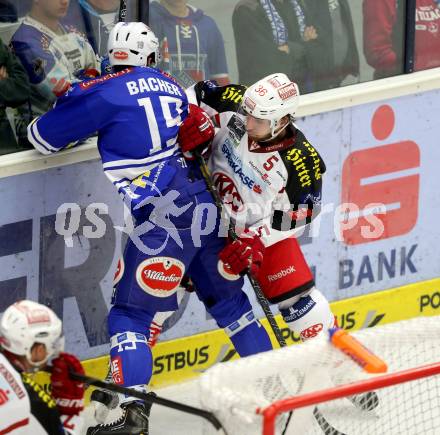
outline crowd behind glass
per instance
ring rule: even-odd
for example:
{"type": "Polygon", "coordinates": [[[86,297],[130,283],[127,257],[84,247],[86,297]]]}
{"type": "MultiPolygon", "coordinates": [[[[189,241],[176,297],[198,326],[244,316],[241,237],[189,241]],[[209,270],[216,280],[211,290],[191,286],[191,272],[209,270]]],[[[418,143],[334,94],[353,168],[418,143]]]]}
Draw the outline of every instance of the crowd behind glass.
{"type": "MultiPolygon", "coordinates": [[[[128,1],[128,17],[133,20],[139,19],[150,25],[160,40],[162,56],[160,68],[171,73],[185,88],[198,80],[211,79],[221,84],[236,82],[248,85],[273,72],[284,72],[298,83],[303,94],[404,73],[405,29],[406,0],[242,0],[194,1],[195,7],[184,0],[154,0],[142,7],[134,0],[128,1]],[[371,74],[362,74],[368,68],[371,74]]],[[[119,0],[0,0],[0,155],[31,148],[26,138],[26,127],[32,118],[46,111],[71,84],[110,71],[105,59],[108,34],[119,18],[119,0]]],[[[416,0],[414,72],[440,66],[440,0],[416,0]]]]}

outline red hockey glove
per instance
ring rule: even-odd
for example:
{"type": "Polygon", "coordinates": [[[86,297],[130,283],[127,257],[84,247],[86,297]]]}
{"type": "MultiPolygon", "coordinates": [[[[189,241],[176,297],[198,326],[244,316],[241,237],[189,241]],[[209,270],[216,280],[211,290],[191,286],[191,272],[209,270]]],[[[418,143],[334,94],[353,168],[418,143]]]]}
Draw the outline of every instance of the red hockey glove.
{"type": "Polygon", "coordinates": [[[184,120],[179,129],[178,140],[183,152],[191,151],[199,147],[205,146],[214,139],[215,131],[214,126],[207,113],[198,106],[193,104],[189,104],[189,112],[188,117],[184,120]]]}
{"type": "Polygon", "coordinates": [[[79,414],[84,409],[84,402],[83,398],[85,389],[84,384],[77,381],[72,380],[69,375],[69,371],[84,375],[84,370],[79,360],[73,355],[66,353],[61,353],[59,357],[55,358],[52,362],[53,367],[51,376],[52,390],[52,395],[56,402],[60,414],[71,415],[79,414]]]}
{"type": "Polygon", "coordinates": [[[249,271],[253,276],[257,274],[262,263],[265,249],[263,244],[258,236],[254,236],[252,237],[241,237],[234,241],[228,243],[219,254],[219,258],[225,265],[229,266],[230,270],[235,274],[244,274],[249,271]]]}
{"type": "Polygon", "coordinates": [[[85,80],[96,78],[101,75],[100,74],[100,73],[97,69],[93,68],[86,68],[75,73],[75,76],[77,79],[82,81],[85,80]]]}
{"type": "Polygon", "coordinates": [[[67,82],[63,77],[59,81],[55,78],[51,78],[50,81],[52,85],[55,85],[52,89],[52,93],[57,97],[63,96],[66,91],[70,88],[71,84],[68,80],[67,82]]]}

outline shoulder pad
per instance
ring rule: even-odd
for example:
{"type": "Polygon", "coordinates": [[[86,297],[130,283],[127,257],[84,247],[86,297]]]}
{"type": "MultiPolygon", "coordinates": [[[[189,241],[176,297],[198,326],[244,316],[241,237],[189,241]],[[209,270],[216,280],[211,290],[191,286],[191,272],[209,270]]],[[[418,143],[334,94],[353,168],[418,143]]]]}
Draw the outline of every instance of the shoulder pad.
{"type": "Polygon", "coordinates": [[[196,84],[194,88],[198,102],[202,102],[211,107],[218,112],[232,111],[236,112],[243,98],[246,87],[242,85],[236,85],[232,84],[224,86],[218,86],[216,82],[212,81],[204,81],[196,84]]]}

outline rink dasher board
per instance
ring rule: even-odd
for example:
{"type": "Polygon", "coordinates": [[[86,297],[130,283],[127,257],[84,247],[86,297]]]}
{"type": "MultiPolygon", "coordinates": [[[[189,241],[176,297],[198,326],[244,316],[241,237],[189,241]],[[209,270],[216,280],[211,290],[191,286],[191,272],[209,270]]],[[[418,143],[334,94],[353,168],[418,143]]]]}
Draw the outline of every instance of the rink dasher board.
{"type": "MultiPolygon", "coordinates": [[[[351,332],[364,328],[387,324],[422,316],[440,316],[440,278],[375,293],[356,297],[332,303],[331,307],[337,318],[340,325],[351,332]]],[[[154,364],[153,375],[151,383],[151,388],[161,388],[173,385],[196,377],[215,363],[239,358],[223,329],[203,333],[158,343],[153,349],[154,364]]],[[[83,361],[86,373],[91,376],[103,379],[107,375],[108,356],[104,356],[83,361]]],[[[298,337],[293,335],[279,315],[276,319],[289,345],[301,342],[298,337]]],[[[272,341],[275,345],[275,339],[269,328],[266,319],[261,319],[262,323],[271,335],[272,341]]],[[[42,383],[47,383],[47,378],[41,376],[38,380],[42,383]]]]}

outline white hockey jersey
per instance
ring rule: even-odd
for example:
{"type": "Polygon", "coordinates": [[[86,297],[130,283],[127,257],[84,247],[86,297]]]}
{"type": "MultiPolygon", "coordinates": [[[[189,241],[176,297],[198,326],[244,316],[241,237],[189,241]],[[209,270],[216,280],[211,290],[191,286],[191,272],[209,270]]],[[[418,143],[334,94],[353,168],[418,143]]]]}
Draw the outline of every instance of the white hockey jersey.
{"type": "Polygon", "coordinates": [[[245,116],[236,113],[246,87],[234,85],[219,87],[205,81],[200,82],[188,91],[190,101],[195,101],[215,119],[219,128],[213,141],[211,155],[208,162],[214,184],[237,227],[251,229],[260,234],[265,245],[269,246],[292,235],[301,227],[309,223],[319,210],[321,199],[322,175],[325,171],[325,165],[320,155],[293,122],[290,127],[292,135],[278,144],[264,147],[249,139],[245,127],[245,116]]]}
{"type": "MultiPolygon", "coordinates": [[[[30,412],[30,401],[26,390],[21,379],[20,375],[12,366],[4,356],[0,352],[0,433],[28,434],[35,429],[31,429],[30,412]]],[[[46,432],[32,432],[34,435],[46,432]]]]}
{"type": "Polygon", "coordinates": [[[4,355],[0,352],[0,434],[27,435],[54,435],[58,434],[62,435],[67,434],[73,435],[80,434],[83,429],[83,419],[78,416],[71,417],[67,423],[66,421],[68,417],[64,416],[60,417],[56,409],[56,405],[47,392],[44,391],[42,387],[38,387],[27,377],[28,381],[23,382],[22,377],[18,371],[13,367],[4,355]],[[63,427],[62,421],[66,423],[66,427],[63,427]]]}

